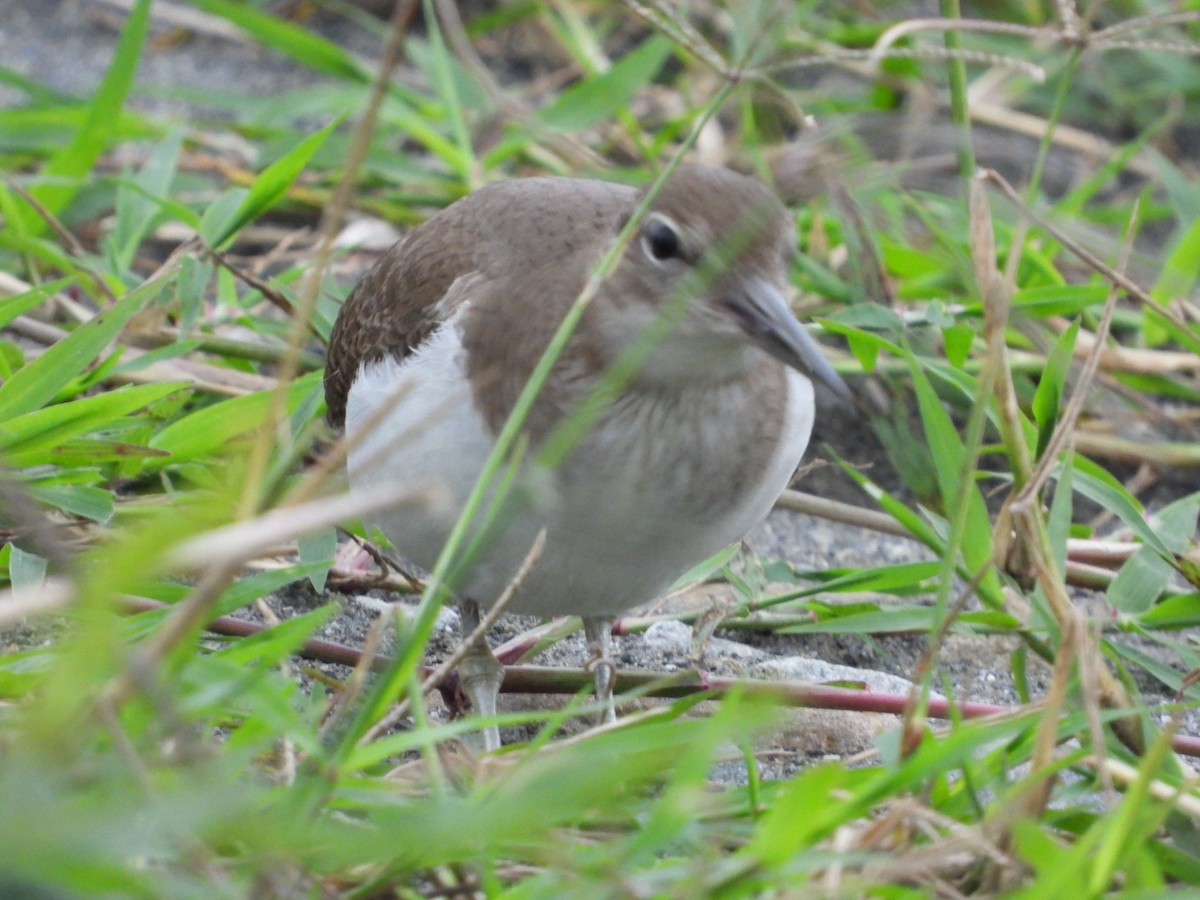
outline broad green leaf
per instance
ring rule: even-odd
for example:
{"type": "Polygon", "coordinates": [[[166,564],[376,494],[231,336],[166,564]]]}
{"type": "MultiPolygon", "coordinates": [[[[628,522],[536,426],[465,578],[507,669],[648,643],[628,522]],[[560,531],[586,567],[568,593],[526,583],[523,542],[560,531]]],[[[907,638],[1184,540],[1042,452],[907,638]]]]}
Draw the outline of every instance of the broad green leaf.
{"type": "Polygon", "coordinates": [[[668,593],[673,593],[676,589],[696,583],[706,581],[718,572],[732,560],[739,550],[736,544],[722,549],[708,558],[697,564],[682,575],[674,582],[668,593]]]}
{"type": "MultiPolygon", "coordinates": [[[[1183,232],[1163,263],[1158,279],[1150,291],[1151,296],[1161,304],[1168,306],[1180,298],[1190,297],[1200,274],[1200,221],[1193,221],[1183,232]]],[[[1178,335],[1178,329],[1167,325],[1158,314],[1146,308],[1145,331],[1147,343],[1151,346],[1157,346],[1173,335],[1178,335]]],[[[1193,343],[1192,350],[1197,349],[1193,343]]]]}
{"type": "Polygon", "coordinates": [[[176,295],[180,310],[179,319],[179,329],[182,335],[190,336],[204,309],[205,294],[213,273],[212,262],[189,255],[181,261],[180,275],[177,281],[176,295]]]}
{"type": "MultiPolygon", "coordinates": [[[[1015,293],[1012,299],[1012,305],[1014,312],[1018,310],[1033,316],[1044,317],[1055,315],[1066,316],[1074,315],[1104,302],[1110,289],[1107,285],[1072,285],[1045,285],[1026,288],[1015,293]]],[[[981,311],[981,305],[975,304],[967,308],[973,311],[981,311]]]]}
{"type": "MultiPolygon", "coordinates": [[[[932,607],[905,606],[892,609],[878,608],[842,614],[822,616],[814,622],[788,626],[776,630],[780,633],[866,634],[929,633],[938,627],[937,610],[932,607]]],[[[985,630],[999,630],[1006,631],[1020,627],[1020,622],[1016,617],[996,612],[962,613],[956,620],[954,631],[961,632],[976,626],[985,630]]],[[[830,603],[824,611],[836,613],[838,608],[830,603]]]]}
{"type": "Polygon", "coordinates": [[[327,604],[308,613],[284,620],[254,635],[240,639],[220,651],[218,655],[229,661],[245,665],[274,665],[293,653],[320,627],[328,621],[337,608],[336,604],[327,604]]]}
{"type": "Polygon", "coordinates": [[[118,188],[115,213],[115,221],[111,240],[114,247],[118,269],[124,271],[130,267],[138,247],[148,232],[162,207],[158,198],[167,198],[173,181],[183,141],[183,131],[175,130],[152,150],[131,184],[122,183],[118,188]]]}
{"type": "Polygon", "coordinates": [[[881,345],[877,341],[864,339],[859,331],[846,336],[848,346],[865,373],[869,374],[874,373],[881,345]]]}
{"type": "Polygon", "coordinates": [[[859,304],[862,300],[857,294],[857,289],[848,284],[839,274],[805,254],[801,254],[796,259],[795,268],[803,276],[800,281],[805,290],[840,304],[859,304]]]}
{"type": "Polygon", "coordinates": [[[329,570],[333,563],[337,547],[337,537],[335,528],[329,527],[302,535],[297,540],[299,559],[303,565],[315,567],[308,573],[308,578],[314,589],[319,592],[324,590],[329,570]]]}
{"type": "Polygon", "coordinates": [[[1143,613],[1137,620],[1143,627],[1153,629],[1171,629],[1192,628],[1200,626],[1200,592],[1169,597],[1143,613]]]}
{"type": "Polygon", "coordinates": [[[1187,550],[1197,531],[1197,520],[1200,515],[1200,493],[1193,493],[1173,501],[1150,517],[1150,525],[1173,554],[1180,554],[1187,550]]]}
{"type": "MultiPolygon", "coordinates": [[[[1122,659],[1144,670],[1163,684],[1173,693],[1181,691],[1184,687],[1184,676],[1188,668],[1186,656],[1180,654],[1184,661],[1183,671],[1176,665],[1163,661],[1151,653],[1126,641],[1118,642],[1107,642],[1103,645],[1122,659]]],[[[1185,696],[1194,701],[1200,698],[1200,686],[1193,684],[1188,686],[1185,696]]],[[[1158,641],[1166,646],[1174,646],[1177,650],[1180,643],[1163,641],[1163,635],[1153,635],[1158,641]]]]}
{"type": "Polygon", "coordinates": [[[0,382],[4,381],[25,364],[25,357],[20,346],[10,341],[0,340],[0,382]]]}
{"type": "MultiPolygon", "coordinates": [[[[965,448],[950,418],[915,358],[910,355],[909,360],[927,444],[933,457],[935,471],[945,509],[952,509],[959,500],[958,494],[968,460],[965,448]]],[[[986,506],[975,482],[971,480],[961,485],[967,493],[961,502],[967,503],[965,527],[961,550],[963,560],[969,571],[976,572],[988,566],[992,558],[991,527],[986,506]]],[[[984,575],[983,581],[991,581],[991,587],[998,590],[993,569],[984,575]]]]}
{"type": "Polygon", "coordinates": [[[28,488],[30,495],[41,503],[102,524],[109,522],[116,511],[112,493],[104,489],[82,484],[31,484],[28,488]]]}
{"type": "Polygon", "coordinates": [[[1191,352],[1200,354],[1200,335],[1193,326],[1177,324],[1164,316],[1150,306],[1144,306],[1142,328],[1147,345],[1157,346],[1169,340],[1174,340],[1191,352]]]}
{"type": "Polygon", "coordinates": [[[930,252],[917,246],[911,241],[900,242],[894,239],[886,239],[881,238],[879,244],[887,270],[909,283],[923,279],[935,283],[947,276],[946,260],[942,255],[930,252]]]}
{"type": "Polygon", "coordinates": [[[322,568],[328,569],[328,564],[323,562],[307,564],[293,565],[257,573],[243,577],[226,589],[216,604],[215,610],[218,615],[227,615],[246,606],[256,600],[281,589],[286,586],[306,578],[310,578],[322,568]]]}
{"type": "Polygon", "coordinates": [[[902,351],[899,346],[883,336],[904,334],[904,323],[895,312],[873,303],[862,303],[838,310],[833,316],[819,320],[821,324],[829,333],[843,336],[847,341],[850,349],[866,372],[874,371],[879,353],[883,350],[898,356],[902,351]]]}
{"type": "Polygon", "coordinates": [[[834,453],[834,459],[851,478],[886,512],[891,515],[918,540],[936,553],[941,554],[945,551],[944,541],[937,531],[925,519],[895,498],[834,453]]]}
{"type": "Polygon", "coordinates": [[[931,454],[916,425],[912,420],[906,404],[897,403],[892,406],[890,420],[882,414],[873,419],[871,426],[904,483],[912,494],[924,502],[929,502],[936,496],[937,486],[931,454]]]}
{"type": "Polygon", "coordinates": [[[662,35],[653,34],[636,49],[622,56],[608,71],[573,85],[560,93],[556,98],[538,112],[538,119],[552,127],[572,132],[582,130],[610,116],[618,111],[627,109],[637,90],[652,81],[673,49],[673,44],[662,35]]]}
{"type": "Polygon", "coordinates": [[[6,455],[9,465],[32,465],[36,456],[71,438],[108,424],[176,391],[188,389],[187,382],[165,382],[141,386],[129,386],[96,395],[58,404],[12,418],[0,424],[0,452],[6,455]]]}
{"type": "Polygon", "coordinates": [[[968,359],[975,335],[975,329],[964,322],[942,327],[943,340],[946,356],[951,365],[960,369],[968,359]]]}
{"type": "Polygon", "coordinates": [[[261,215],[282,197],[329,135],[340,123],[343,117],[339,116],[323,128],[299,142],[293,149],[270,165],[259,175],[230,218],[213,234],[205,234],[205,238],[211,246],[218,248],[227,243],[241,228],[261,215]]]}
{"type": "MultiPolygon", "coordinates": [[[[44,459],[48,464],[64,466],[73,466],[131,462],[140,458],[165,456],[164,453],[143,445],[122,441],[90,439],[74,439],[58,445],[45,452],[44,459]]],[[[23,458],[19,456],[14,459],[19,463],[23,458]]]]}
{"type": "MultiPolygon", "coordinates": [[[[273,400],[273,391],[261,391],[255,393],[218,402],[194,412],[171,424],[156,435],[149,443],[153,448],[171,453],[171,458],[162,462],[175,464],[180,462],[206,458],[215,454],[235,438],[257,427],[263,420],[273,400]]],[[[292,409],[310,392],[320,388],[322,373],[316,372],[299,378],[289,386],[287,398],[288,410],[292,409]]]]}
{"type": "Polygon", "coordinates": [[[15,590],[29,589],[34,590],[40,587],[46,574],[47,566],[47,560],[41,556],[23,550],[15,543],[10,543],[9,570],[9,577],[15,590]]]}
{"type": "Polygon", "coordinates": [[[1074,489],[1081,494],[1115,515],[1148,545],[1166,559],[1172,556],[1170,549],[1147,523],[1141,503],[1108,473],[1089,461],[1077,456],[1074,461],[1074,489]]]}
{"type": "Polygon", "coordinates": [[[1025,892],[1016,892],[1016,896],[1046,900],[1055,897],[1088,897],[1086,890],[1087,860],[1084,855],[1071,851],[1069,844],[1043,831],[1041,823],[1026,819],[1013,822],[1012,830],[1016,852],[1019,859],[1034,869],[1038,876],[1034,886],[1025,892]]]}
{"type": "Polygon", "coordinates": [[[172,279],[169,274],[145,283],[122,298],[113,306],[81,325],[14,374],[0,386],[0,423],[32,411],[48,403],[58,392],[96,360],[103,349],[117,336],[128,321],[151,300],[157,296],[172,279]]]}
{"type": "MultiPolygon", "coordinates": [[[[215,241],[220,235],[230,232],[235,217],[244,205],[249,192],[245,187],[233,187],[225,190],[206,206],[200,220],[198,232],[210,246],[216,246],[215,241]]],[[[222,268],[221,272],[227,271],[222,268]]]]}
{"type": "Polygon", "coordinates": [[[788,568],[786,572],[774,567],[768,568],[768,576],[774,581],[816,581],[817,585],[797,592],[789,592],[785,597],[796,598],[822,593],[849,591],[905,592],[930,590],[930,581],[937,578],[941,568],[938,561],[923,561],[860,569],[793,570],[788,568]]]}
{"type": "Polygon", "coordinates": [[[1110,604],[1119,611],[1128,614],[1142,613],[1150,608],[1168,585],[1175,569],[1149,546],[1143,546],[1125,561],[1105,593],[1110,604]]]}
{"type": "Polygon", "coordinates": [[[1123,385],[1139,393],[1145,393],[1178,400],[1200,405],[1200,391],[1169,376],[1151,373],[1129,373],[1113,372],[1113,377],[1123,385]]]}
{"type": "MultiPolygon", "coordinates": [[[[357,809],[354,826],[339,837],[329,829],[345,827],[329,816],[311,860],[315,866],[346,865],[364,857],[391,866],[426,868],[459,861],[478,860],[482,850],[501,859],[535,841],[562,842],[555,830],[577,820],[584,809],[591,818],[615,815],[627,807],[626,798],[641,795],[674,771],[681,760],[691,764],[691,747],[711,747],[721,740],[732,742],[763,727],[768,720],[762,704],[743,703],[735,716],[718,716],[709,721],[681,720],[649,723],[611,733],[593,735],[570,746],[546,747],[542,753],[529,755],[503,776],[471,791],[448,791],[437,797],[418,797],[402,803],[379,803],[357,809]]],[[[374,755],[374,745],[353,748],[353,766],[374,755]]],[[[864,777],[851,772],[843,777],[851,782],[864,777]]],[[[699,787],[686,800],[704,795],[699,787]]]]}
{"type": "Polygon", "coordinates": [[[462,172],[472,164],[470,158],[464,155],[459,146],[453,141],[447,138],[432,125],[428,116],[401,98],[389,97],[381,109],[381,117],[406,133],[431,153],[439,158],[452,172],[462,172]]]}
{"type": "MultiPolygon", "coordinates": [[[[885,335],[902,335],[906,328],[904,321],[896,311],[876,303],[862,303],[840,309],[822,321],[828,329],[839,334],[850,334],[850,328],[885,335]]],[[[902,353],[898,344],[886,343],[882,345],[896,356],[902,353]]]]}

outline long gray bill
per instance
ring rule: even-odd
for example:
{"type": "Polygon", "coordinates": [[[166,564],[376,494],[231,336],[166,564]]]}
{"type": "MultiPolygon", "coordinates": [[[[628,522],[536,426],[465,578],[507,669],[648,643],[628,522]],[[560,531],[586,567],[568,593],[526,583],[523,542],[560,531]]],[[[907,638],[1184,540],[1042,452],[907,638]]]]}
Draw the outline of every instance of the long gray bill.
{"type": "Polygon", "coordinates": [[[818,379],[833,390],[839,398],[853,404],[853,397],[848,387],[826,359],[819,345],[795,317],[782,293],[766,280],[756,278],[748,284],[745,293],[726,300],[725,304],[751,339],[768,353],[808,377],[818,379]]]}

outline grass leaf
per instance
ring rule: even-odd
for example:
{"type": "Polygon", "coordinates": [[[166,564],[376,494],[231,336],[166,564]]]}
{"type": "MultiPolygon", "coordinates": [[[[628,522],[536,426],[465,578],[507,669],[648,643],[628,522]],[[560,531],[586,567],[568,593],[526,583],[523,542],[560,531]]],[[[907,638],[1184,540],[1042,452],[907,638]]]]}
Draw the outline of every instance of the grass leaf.
{"type": "MultiPolygon", "coordinates": [[[[221,401],[193,412],[167,426],[151,440],[150,447],[170,453],[170,458],[160,462],[172,464],[211,457],[235,438],[257,427],[265,416],[272,402],[273,391],[266,390],[221,401]]],[[[288,389],[288,408],[292,409],[309,393],[320,388],[322,373],[317,372],[298,378],[288,389]]]]}
{"type": "Polygon", "coordinates": [[[97,359],[104,347],[115,339],[127,322],[170,283],[172,277],[164,276],[148,282],[127,294],[114,305],[80,326],[15,373],[0,386],[0,423],[32,411],[48,403],[63,388],[97,359]]]}
{"type": "Polygon", "coordinates": [[[652,80],[674,49],[670,41],[655,33],[634,50],[624,55],[606,72],[584,80],[566,89],[538,112],[538,118],[548,126],[572,132],[582,130],[608,117],[618,110],[627,108],[636,91],[652,80]]]}
{"type": "Polygon", "coordinates": [[[212,246],[219,248],[228,243],[245,225],[259,217],[277,202],[300,174],[329,135],[341,122],[343,117],[339,116],[317,132],[305,138],[287,153],[266,168],[257,178],[236,209],[226,221],[222,221],[214,233],[206,233],[206,238],[212,246]]]}
{"type": "Polygon", "coordinates": [[[1033,399],[1033,412],[1038,431],[1036,458],[1042,458],[1057,424],[1063,390],[1069,370],[1080,322],[1076,319],[1063,333],[1048,356],[1033,399]]]}
{"type": "Polygon", "coordinates": [[[164,382],[140,386],[129,386],[93,396],[58,404],[9,419],[0,424],[0,453],[4,453],[10,465],[30,465],[36,461],[37,456],[72,438],[113,422],[168,395],[187,388],[186,382],[164,382]]]}
{"type": "Polygon", "coordinates": [[[227,19],[265,46],[276,50],[315,70],[337,77],[365,84],[370,83],[371,71],[340,46],[300,26],[260,11],[251,5],[224,0],[193,0],[193,5],[209,13],[227,19]]]}
{"type": "MultiPolygon", "coordinates": [[[[70,141],[47,162],[40,174],[43,181],[30,189],[30,194],[50,213],[57,214],[67,206],[78,190],[77,183],[62,183],[62,178],[72,182],[88,174],[107,146],[117,124],[136,70],[149,21],[151,0],[136,0],[131,9],[107,71],[88,107],[86,120],[70,141]]],[[[49,226],[28,207],[23,207],[20,226],[24,230],[40,234],[49,226]]]]}

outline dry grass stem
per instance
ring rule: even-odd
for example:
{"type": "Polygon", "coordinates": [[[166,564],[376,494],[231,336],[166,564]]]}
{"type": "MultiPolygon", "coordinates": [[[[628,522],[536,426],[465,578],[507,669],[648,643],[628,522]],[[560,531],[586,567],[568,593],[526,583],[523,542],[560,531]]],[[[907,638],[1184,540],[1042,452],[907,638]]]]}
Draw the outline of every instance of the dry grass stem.
{"type": "Polygon", "coordinates": [[[1194,335],[1194,333],[1175,311],[1164,306],[1157,301],[1143,288],[1123,273],[1112,267],[1070,237],[1050,221],[1026,204],[1020,196],[1004,177],[994,170],[983,170],[980,177],[996,185],[1016,208],[1048,233],[1066,249],[1087,265],[1100,274],[1113,285],[1125,290],[1132,299],[1150,308],[1185,333],[1194,335]]]}
{"type": "Polygon", "coordinates": [[[781,509],[868,529],[878,532],[911,539],[910,532],[889,515],[878,511],[788,488],[775,502],[775,507],[781,509]]]}
{"type": "MultiPolygon", "coordinates": [[[[447,43],[459,60],[471,74],[476,83],[507,118],[530,130],[541,143],[576,166],[587,166],[600,169],[607,168],[606,159],[576,136],[546,127],[539,120],[535,111],[503,89],[497,82],[474,48],[453,0],[435,0],[438,20],[447,43]]],[[[473,188],[482,185],[480,172],[472,173],[473,188]]]]}
{"type": "Polygon", "coordinates": [[[393,71],[400,60],[404,36],[416,8],[417,0],[401,0],[394,6],[388,36],[364,110],[356,125],[341,176],[322,217],[320,241],[297,308],[293,311],[270,410],[257,433],[257,438],[249,454],[248,471],[238,517],[247,519],[257,510],[262,498],[260,494],[276,429],[283,420],[288,387],[299,371],[299,362],[303,343],[319,298],[324,275],[332,258],[334,243],[345,213],[356,188],[357,174],[367,155],[381,103],[388,89],[393,71]]]}
{"type": "MultiPolygon", "coordinates": [[[[150,13],[154,20],[164,25],[234,42],[247,43],[247,37],[242,31],[226,19],[168,0],[155,0],[150,13]]],[[[134,0],[98,0],[103,4],[127,13],[133,8],[134,0]]]]}
{"type": "MultiPolygon", "coordinates": [[[[487,633],[496,622],[519,591],[521,586],[540,558],[545,546],[546,532],[543,528],[538,534],[514,575],[500,596],[481,619],[476,628],[463,636],[453,653],[421,682],[419,693],[423,695],[434,689],[444,681],[476,642],[485,639],[487,633]]],[[[359,742],[367,743],[375,739],[408,714],[410,700],[404,700],[371,727],[359,742]]]]}
{"type": "MultiPolygon", "coordinates": [[[[1096,329],[1096,339],[1078,377],[1071,397],[1061,414],[1043,454],[1029,480],[1017,495],[1017,503],[1033,499],[1041,490],[1053,469],[1058,463],[1059,457],[1068,447],[1100,363],[1101,352],[1108,334],[1119,293],[1115,286],[1109,292],[1101,317],[1096,329]]],[[[1138,219],[1139,203],[1135,202],[1122,251],[1120,271],[1124,271],[1127,266],[1132,248],[1132,241],[1138,219]]]]}
{"type": "Polygon", "coordinates": [[[1058,733],[1061,716],[1069,690],[1073,663],[1080,655],[1085,625],[1077,611],[1072,611],[1070,618],[1061,624],[1061,635],[1057,648],[1052,676],[1042,703],[1042,711],[1038,724],[1034,749],[1030,761],[1031,773],[1018,802],[1018,815],[1035,820],[1042,815],[1050,798],[1055,776],[1051,771],[1059,741],[1058,733]]]}
{"type": "Polygon", "coordinates": [[[253,519],[239,522],[205,533],[178,546],[166,555],[167,567],[186,570],[205,569],[216,562],[237,565],[261,555],[264,550],[303,534],[350,519],[365,517],[387,510],[412,506],[439,508],[449,503],[446,492],[430,486],[415,486],[394,483],[375,487],[368,498],[347,493],[271,510],[253,519]]]}
{"type": "MultiPolygon", "coordinates": [[[[1174,804],[1175,808],[1194,819],[1200,819],[1200,797],[1194,792],[1200,783],[1200,779],[1193,775],[1183,785],[1176,787],[1157,779],[1152,780],[1148,787],[1149,793],[1158,800],[1174,804]]],[[[1111,779],[1124,785],[1133,785],[1141,776],[1138,770],[1121,760],[1110,757],[1087,757],[1083,763],[1104,771],[1111,779]]]]}

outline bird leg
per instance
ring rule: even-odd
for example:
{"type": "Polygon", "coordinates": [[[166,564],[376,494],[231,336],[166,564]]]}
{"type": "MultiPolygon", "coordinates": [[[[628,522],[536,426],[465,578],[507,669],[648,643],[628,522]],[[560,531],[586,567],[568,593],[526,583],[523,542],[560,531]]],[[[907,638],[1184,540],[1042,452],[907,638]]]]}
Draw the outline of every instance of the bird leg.
{"type": "MultiPolygon", "coordinates": [[[[485,720],[482,735],[486,752],[496,750],[501,746],[499,730],[495,720],[497,713],[497,697],[504,678],[504,667],[497,661],[486,640],[486,636],[482,635],[468,645],[458,667],[460,683],[471,704],[474,713],[485,720]]],[[[464,641],[480,625],[480,611],[476,602],[469,600],[463,600],[458,603],[464,641]]]]}
{"type": "Polygon", "coordinates": [[[611,656],[611,631],[614,620],[610,617],[593,617],[583,616],[583,624],[589,650],[591,655],[586,667],[593,672],[596,698],[606,704],[603,720],[606,724],[615,722],[616,718],[613,691],[616,669],[611,656]]]}

